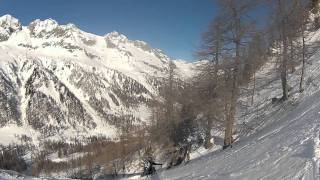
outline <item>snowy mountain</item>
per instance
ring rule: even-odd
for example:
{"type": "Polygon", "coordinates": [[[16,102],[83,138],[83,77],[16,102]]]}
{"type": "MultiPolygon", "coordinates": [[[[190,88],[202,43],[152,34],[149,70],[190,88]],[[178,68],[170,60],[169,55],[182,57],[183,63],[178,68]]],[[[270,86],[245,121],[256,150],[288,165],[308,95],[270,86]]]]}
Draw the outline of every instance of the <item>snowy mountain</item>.
{"type": "MultiPolygon", "coordinates": [[[[117,137],[117,130],[123,125],[123,121],[130,121],[137,125],[147,124],[150,113],[148,105],[154,97],[158,96],[158,89],[161,81],[165,76],[170,58],[164,54],[161,50],[152,48],[144,41],[130,40],[124,35],[114,32],[101,36],[88,33],[81,30],[72,24],[60,25],[53,19],[35,20],[27,26],[22,26],[19,20],[9,15],[0,17],[0,131],[0,143],[7,144],[13,141],[17,142],[19,138],[25,135],[33,140],[36,144],[43,139],[71,139],[75,137],[79,138],[83,136],[102,135],[111,138],[117,137]]],[[[194,73],[194,65],[181,61],[176,61],[178,75],[182,80],[186,80],[194,73]]]]}

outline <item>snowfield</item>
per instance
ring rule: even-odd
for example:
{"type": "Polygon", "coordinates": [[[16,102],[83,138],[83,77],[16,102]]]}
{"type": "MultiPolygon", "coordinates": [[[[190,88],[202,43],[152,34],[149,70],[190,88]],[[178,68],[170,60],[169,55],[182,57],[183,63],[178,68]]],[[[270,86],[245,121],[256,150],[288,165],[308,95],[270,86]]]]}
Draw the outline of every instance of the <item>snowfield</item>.
{"type": "Polygon", "coordinates": [[[290,111],[286,114],[279,115],[277,121],[269,125],[255,135],[242,140],[234,144],[233,147],[224,151],[219,151],[209,154],[189,163],[182,167],[159,173],[160,179],[213,179],[222,180],[235,179],[233,180],[248,179],[272,180],[281,179],[293,180],[295,179],[310,180],[319,175],[319,154],[317,155],[319,151],[319,143],[320,120],[320,91],[305,99],[295,108],[290,111]]]}

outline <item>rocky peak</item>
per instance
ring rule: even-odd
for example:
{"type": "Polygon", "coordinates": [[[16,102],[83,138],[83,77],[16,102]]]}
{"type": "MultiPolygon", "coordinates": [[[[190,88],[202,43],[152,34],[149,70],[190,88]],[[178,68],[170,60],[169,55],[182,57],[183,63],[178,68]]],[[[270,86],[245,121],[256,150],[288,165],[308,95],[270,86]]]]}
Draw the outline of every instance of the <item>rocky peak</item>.
{"type": "Polygon", "coordinates": [[[118,45],[121,43],[125,43],[129,40],[128,39],[125,35],[119,33],[119,32],[114,31],[112,32],[111,32],[107,34],[104,36],[108,44],[112,44],[117,46],[118,45]]]}
{"type": "Polygon", "coordinates": [[[114,31],[109,33],[108,32],[105,36],[106,38],[113,39],[111,38],[118,39],[126,39],[128,38],[124,35],[116,31],[114,31]]]}
{"type": "Polygon", "coordinates": [[[70,23],[66,25],[58,25],[60,24],[56,21],[50,18],[49,19],[43,20],[38,19],[34,21],[29,24],[28,28],[30,31],[30,35],[37,38],[45,38],[47,39],[51,37],[62,38],[60,37],[65,38],[69,37],[75,32],[79,32],[80,30],[74,24],[70,23]]]}
{"type": "Polygon", "coordinates": [[[0,41],[4,41],[8,39],[12,33],[13,33],[22,29],[21,22],[20,24],[19,20],[10,15],[6,14],[8,15],[1,16],[0,19],[0,41]]]}
{"type": "Polygon", "coordinates": [[[12,16],[7,14],[8,15],[5,15],[1,17],[0,18],[0,26],[5,29],[7,29],[11,31],[14,31],[21,30],[22,27],[21,24],[18,19],[17,19],[12,16]]]}
{"type": "Polygon", "coordinates": [[[43,36],[47,33],[51,32],[57,28],[58,28],[59,24],[54,20],[53,19],[49,19],[43,20],[37,19],[29,24],[28,28],[30,31],[32,35],[39,37],[39,36],[41,37],[43,36]]]}
{"type": "Polygon", "coordinates": [[[136,47],[142,49],[144,51],[151,52],[153,50],[146,42],[138,40],[129,40],[125,35],[118,33],[120,32],[114,31],[112,32],[105,35],[106,42],[107,40],[108,47],[119,47],[120,44],[131,44],[136,47]]]}

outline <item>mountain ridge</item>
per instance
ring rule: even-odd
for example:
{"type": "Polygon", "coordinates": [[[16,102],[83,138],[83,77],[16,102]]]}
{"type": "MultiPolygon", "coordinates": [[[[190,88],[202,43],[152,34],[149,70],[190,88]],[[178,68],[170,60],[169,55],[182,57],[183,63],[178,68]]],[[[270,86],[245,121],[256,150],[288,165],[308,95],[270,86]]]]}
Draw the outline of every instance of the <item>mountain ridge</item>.
{"type": "Polygon", "coordinates": [[[74,138],[93,136],[105,136],[109,138],[116,138],[119,134],[119,128],[123,125],[123,121],[128,121],[137,126],[147,124],[150,114],[150,104],[159,94],[159,89],[161,82],[166,76],[169,62],[174,62],[176,66],[177,78],[186,81],[196,72],[196,64],[172,60],[159,49],[154,49],[145,42],[138,40],[129,40],[126,36],[114,31],[103,36],[96,35],[82,31],[72,24],[60,25],[54,19],[38,20],[33,21],[27,26],[22,26],[18,20],[10,15],[0,16],[0,38],[0,57],[0,83],[2,87],[0,91],[0,109],[4,112],[0,114],[0,132],[7,135],[0,139],[0,143],[8,144],[12,142],[19,142],[19,138],[25,135],[31,138],[35,144],[40,143],[45,140],[70,140],[74,138]]]}

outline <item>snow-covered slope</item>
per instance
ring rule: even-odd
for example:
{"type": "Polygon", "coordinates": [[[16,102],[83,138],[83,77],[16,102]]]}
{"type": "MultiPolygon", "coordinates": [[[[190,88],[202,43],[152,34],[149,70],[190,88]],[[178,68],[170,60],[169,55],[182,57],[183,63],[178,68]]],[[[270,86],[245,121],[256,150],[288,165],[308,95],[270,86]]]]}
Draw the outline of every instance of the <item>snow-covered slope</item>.
{"type": "MultiPolygon", "coordinates": [[[[281,97],[281,82],[279,77],[279,73],[275,71],[277,64],[273,58],[256,73],[256,79],[254,99],[253,105],[251,103],[253,82],[246,87],[242,86],[237,115],[237,134],[239,138],[232,147],[224,151],[220,150],[213,152],[194,160],[183,166],[171,170],[159,172],[155,178],[164,179],[179,179],[183,180],[194,179],[223,180],[243,180],[247,179],[254,180],[316,180],[320,179],[320,135],[320,67],[320,50],[317,48],[315,54],[307,60],[306,74],[303,93],[299,93],[299,86],[301,71],[301,66],[297,67],[295,72],[288,75],[289,84],[292,89],[290,92],[290,99],[284,103],[272,103],[272,98],[277,97],[281,97]]],[[[320,35],[320,30],[309,34],[308,45],[318,44],[320,35]]]]}
{"type": "Polygon", "coordinates": [[[28,176],[24,175],[25,174],[18,173],[14,171],[6,170],[1,170],[0,168],[0,179],[3,180],[71,180],[68,178],[62,178],[46,177],[40,177],[40,178],[28,176]]]}
{"type": "Polygon", "coordinates": [[[315,153],[319,150],[315,142],[319,141],[320,119],[320,91],[303,100],[297,107],[277,116],[277,120],[273,123],[267,126],[261,131],[253,135],[234,144],[233,148],[223,151],[219,151],[200,158],[182,167],[160,173],[161,179],[206,179],[210,180],[217,179],[231,179],[238,180],[242,179],[285,180],[289,180],[302,179],[307,180],[315,179],[315,175],[319,172],[319,166],[315,164],[320,162],[319,158],[315,153]]]}
{"type": "MultiPolygon", "coordinates": [[[[71,139],[75,137],[79,138],[83,136],[102,135],[112,138],[117,137],[117,130],[123,125],[123,121],[130,121],[137,125],[148,123],[149,111],[148,105],[154,97],[158,95],[158,89],[161,79],[165,76],[170,59],[160,50],[151,48],[148,44],[142,41],[130,40],[125,36],[116,32],[110,33],[104,36],[100,36],[84,32],[72,24],[60,25],[53,19],[32,21],[28,26],[24,26],[15,18],[9,15],[0,17],[0,110],[0,144],[18,140],[23,135],[30,137],[35,144],[43,139],[71,139]]],[[[193,73],[193,64],[177,61],[177,71],[183,81],[193,73]]]]}

